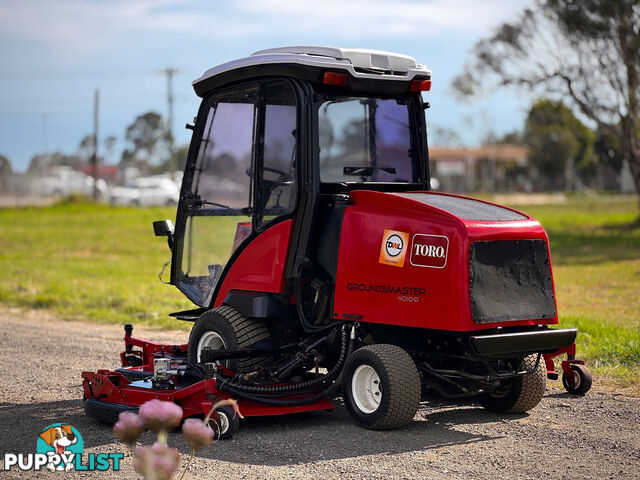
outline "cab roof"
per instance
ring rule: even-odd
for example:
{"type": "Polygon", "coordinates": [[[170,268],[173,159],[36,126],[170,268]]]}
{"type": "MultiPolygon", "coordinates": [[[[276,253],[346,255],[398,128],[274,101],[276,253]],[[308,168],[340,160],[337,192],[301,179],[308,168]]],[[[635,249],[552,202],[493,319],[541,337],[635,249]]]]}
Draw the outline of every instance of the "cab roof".
{"type": "Polygon", "coordinates": [[[303,71],[342,70],[355,79],[369,80],[410,81],[415,77],[430,79],[431,71],[423,65],[417,64],[414,58],[405,55],[377,50],[314,46],[290,46],[257,51],[248,57],[221,64],[210,69],[192,83],[197,94],[201,96],[210,89],[229,80],[244,71],[246,76],[264,74],[284,70],[277,67],[296,67],[291,70],[293,75],[302,75],[303,71]]]}

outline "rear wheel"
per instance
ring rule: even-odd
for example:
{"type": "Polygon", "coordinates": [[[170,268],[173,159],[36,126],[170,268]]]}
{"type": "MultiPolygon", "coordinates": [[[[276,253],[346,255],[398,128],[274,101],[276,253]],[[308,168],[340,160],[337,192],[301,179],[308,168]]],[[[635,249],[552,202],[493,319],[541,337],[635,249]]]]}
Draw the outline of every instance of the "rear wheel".
{"type": "MultiPolygon", "coordinates": [[[[541,359],[533,372],[522,376],[516,377],[511,380],[490,393],[484,394],[479,397],[479,402],[486,410],[497,413],[523,413],[537,406],[543,397],[546,389],[546,369],[544,361],[541,359]]],[[[522,360],[521,370],[532,370],[536,365],[537,355],[529,355],[522,360]]]]}
{"type": "MultiPolygon", "coordinates": [[[[244,316],[231,307],[223,306],[214,309],[205,313],[199,317],[191,331],[188,346],[188,359],[190,363],[201,363],[202,350],[207,347],[213,350],[235,350],[245,348],[270,336],[265,322],[248,318],[244,316]]],[[[235,372],[247,372],[270,362],[270,358],[265,357],[257,358],[231,359],[220,362],[235,372]]]]}
{"type": "Polygon", "coordinates": [[[418,372],[413,361],[407,352],[401,348],[391,344],[377,344],[358,349],[348,358],[343,375],[343,387],[346,406],[357,424],[363,427],[374,430],[384,430],[397,428],[407,424],[413,419],[419,406],[421,388],[418,372]]]}

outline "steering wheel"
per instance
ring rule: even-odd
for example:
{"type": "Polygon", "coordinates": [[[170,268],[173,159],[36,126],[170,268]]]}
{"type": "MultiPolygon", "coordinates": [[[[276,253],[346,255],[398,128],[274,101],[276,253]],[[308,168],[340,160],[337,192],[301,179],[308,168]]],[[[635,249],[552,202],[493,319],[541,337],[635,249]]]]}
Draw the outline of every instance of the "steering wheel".
{"type": "Polygon", "coordinates": [[[278,179],[267,179],[263,173],[263,182],[276,186],[284,186],[289,185],[293,183],[293,179],[291,178],[290,174],[279,169],[271,167],[264,166],[262,172],[268,172],[278,175],[278,179]]]}
{"type": "MultiPolygon", "coordinates": [[[[290,174],[276,168],[271,167],[263,166],[263,183],[268,189],[272,190],[280,186],[287,186],[293,184],[294,180],[290,174]],[[274,179],[269,179],[265,178],[264,172],[269,172],[278,175],[278,178],[274,179]]],[[[245,172],[249,177],[253,177],[251,169],[247,168],[245,172]]]]}

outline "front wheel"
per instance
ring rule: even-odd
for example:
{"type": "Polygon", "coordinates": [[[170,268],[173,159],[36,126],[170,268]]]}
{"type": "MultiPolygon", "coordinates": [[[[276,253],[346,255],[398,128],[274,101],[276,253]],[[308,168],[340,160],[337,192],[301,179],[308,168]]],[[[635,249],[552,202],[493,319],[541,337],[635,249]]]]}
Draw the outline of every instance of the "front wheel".
{"type": "MultiPolygon", "coordinates": [[[[262,321],[245,317],[234,309],[227,306],[222,306],[209,311],[201,315],[195,323],[191,331],[188,344],[188,357],[189,363],[196,364],[202,362],[202,352],[205,347],[214,350],[235,350],[247,348],[259,341],[269,338],[269,332],[266,324],[262,321]]],[[[267,357],[249,358],[223,360],[222,363],[227,367],[237,373],[253,371],[260,366],[266,365],[272,360],[267,357]]]]}
{"type": "Polygon", "coordinates": [[[234,409],[226,405],[216,409],[217,419],[210,418],[209,422],[209,426],[214,432],[214,439],[219,440],[229,440],[236,434],[239,429],[240,424],[240,420],[234,409]]]}
{"type": "Polygon", "coordinates": [[[413,419],[419,406],[421,385],[417,369],[413,361],[407,352],[398,346],[387,344],[375,344],[358,349],[348,358],[343,375],[343,387],[346,406],[357,424],[365,428],[376,430],[385,430],[398,428],[407,424],[413,419]]]}
{"type": "Polygon", "coordinates": [[[529,355],[524,358],[521,365],[521,370],[529,371],[536,367],[533,372],[513,378],[492,392],[484,394],[479,397],[479,402],[486,410],[497,413],[523,413],[537,406],[543,397],[546,389],[546,370],[544,361],[539,360],[536,368],[537,355],[529,355]]]}

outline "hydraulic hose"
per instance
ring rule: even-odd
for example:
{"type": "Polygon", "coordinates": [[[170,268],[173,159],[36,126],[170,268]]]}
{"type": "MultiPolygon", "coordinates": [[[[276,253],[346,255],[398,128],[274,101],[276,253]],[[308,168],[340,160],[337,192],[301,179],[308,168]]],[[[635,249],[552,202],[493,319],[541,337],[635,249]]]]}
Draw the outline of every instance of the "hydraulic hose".
{"type": "MultiPolygon", "coordinates": [[[[296,306],[301,325],[303,329],[306,333],[316,333],[328,330],[335,327],[338,322],[333,322],[324,326],[316,326],[310,323],[304,312],[302,301],[302,275],[300,274],[299,278],[295,282],[295,292],[296,306]]],[[[304,268],[305,264],[300,265],[300,272],[304,268]]]]}
{"type": "Polygon", "coordinates": [[[319,379],[315,379],[291,385],[275,386],[265,386],[241,385],[229,382],[227,378],[221,376],[216,374],[219,389],[239,397],[266,404],[284,406],[292,406],[308,404],[331,395],[340,385],[340,379],[343,367],[345,362],[352,350],[355,337],[355,331],[356,325],[354,324],[351,329],[351,333],[349,336],[344,328],[342,332],[342,346],[338,360],[334,366],[326,375],[319,379]],[[332,381],[335,377],[336,381],[323,390],[309,397],[285,400],[270,398],[269,395],[278,394],[289,394],[294,395],[315,386],[332,381]]]}

